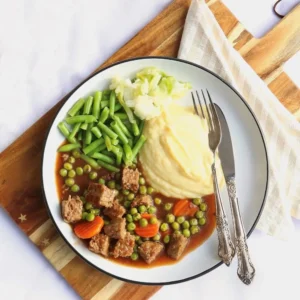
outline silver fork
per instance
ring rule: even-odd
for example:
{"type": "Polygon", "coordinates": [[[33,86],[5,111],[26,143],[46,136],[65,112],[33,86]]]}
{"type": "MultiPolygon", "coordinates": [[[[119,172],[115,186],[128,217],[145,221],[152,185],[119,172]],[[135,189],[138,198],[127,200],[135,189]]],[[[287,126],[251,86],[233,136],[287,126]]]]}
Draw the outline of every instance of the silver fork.
{"type": "Polygon", "coordinates": [[[215,159],[217,150],[221,140],[222,136],[220,125],[217,113],[208,91],[207,90],[207,94],[209,99],[209,103],[208,105],[204,95],[203,90],[201,90],[203,98],[205,103],[206,111],[206,116],[204,112],[202,105],[201,100],[197,91],[196,92],[199,106],[200,105],[201,114],[200,116],[193,92],[191,92],[195,111],[199,117],[206,119],[208,125],[209,131],[208,135],[209,143],[209,147],[213,154],[213,162],[211,167],[212,171],[214,189],[216,201],[216,224],[219,243],[218,248],[218,254],[219,256],[227,266],[229,266],[235,254],[235,249],[231,239],[228,223],[227,217],[225,213],[222,201],[219,190],[216,168],[215,167],[215,159]]]}

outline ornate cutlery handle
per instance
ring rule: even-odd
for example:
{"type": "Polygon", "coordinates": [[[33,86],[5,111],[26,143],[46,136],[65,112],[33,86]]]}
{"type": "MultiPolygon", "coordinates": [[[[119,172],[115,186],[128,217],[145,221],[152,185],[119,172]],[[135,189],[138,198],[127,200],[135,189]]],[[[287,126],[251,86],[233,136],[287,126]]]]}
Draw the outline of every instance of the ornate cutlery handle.
{"type": "Polygon", "coordinates": [[[226,179],[228,192],[233,218],[234,227],[236,242],[236,247],[238,262],[238,268],[237,272],[238,276],[245,284],[249,285],[252,281],[255,274],[255,269],[251,261],[248,249],[247,242],[247,236],[246,238],[244,227],[240,214],[238,199],[236,195],[236,190],[235,179],[234,177],[230,177],[226,179]]]}
{"type": "Polygon", "coordinates": [[[212,164],[212,169],[214,189],[216,198],[216,224],[219,243],[218,248],[218,254],[225,264],[229,266],[235,254],[235,250],[231,238],[227,218],[223,206],[221,198],[219,191],[217,176],[215,165],[216,164],[212,164]]]}

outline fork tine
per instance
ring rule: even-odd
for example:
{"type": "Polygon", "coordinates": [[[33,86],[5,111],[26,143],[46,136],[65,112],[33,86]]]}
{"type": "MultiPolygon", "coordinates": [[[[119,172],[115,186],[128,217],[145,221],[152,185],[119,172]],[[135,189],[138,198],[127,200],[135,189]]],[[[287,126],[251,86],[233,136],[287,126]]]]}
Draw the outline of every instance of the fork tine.
{"type": "Polygon", "coordinates": [[[199,114],[195,100],[193,92],[191,92],[193,102],[194,108],[197,114],[198,116],[199,114]]]}
{"type": "Polygon", "coordinates": [[[204,99],[205,104],[208,118],[209,130],[212,131],[214,130],[212,117],[210,111],[209,107],[206,100],[203,90],[201,90],[202,94],[202,95],[204,99]]]}
{"type": "Polygon", "coordinates": [[[213,120],[215,129],[219,131],[220,129],[220,125],[218,116],[216,110],[214,103],[213,103],[210,95],[207,89],[206,90],[206,91],[208,95],[211,106],[211,110],[213,115],[213,120]]]}
{"type": "Polygon", "coordinates": [[[202,103],[199,95],[197,90],[196,89],[196,93],[200,107],[202,113],[202,117],[205,118],[204,112],[202,107],[202,103]]]}

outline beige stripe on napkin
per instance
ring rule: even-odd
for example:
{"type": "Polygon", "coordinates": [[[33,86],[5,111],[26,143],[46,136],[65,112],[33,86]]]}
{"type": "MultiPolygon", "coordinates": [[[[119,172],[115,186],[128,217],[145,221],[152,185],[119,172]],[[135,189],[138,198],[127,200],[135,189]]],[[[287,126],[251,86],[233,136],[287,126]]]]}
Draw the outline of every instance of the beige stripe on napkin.
{"type": "Polygon", "coordinates": [[[269,157],[270,173],[269,189],[265,208],[257,227],[268,234],[284,239],[289,238],[294,230],[291,215],[300,220],[300,125],[294,116],[290,114],[272,93],[265,84],[229,43],[213,15],[203,0],[194,0],[188,12],[178,57],[201,65],[218,74],[234,86],[244,97],[258,119],[266,139],[269,157]]]}

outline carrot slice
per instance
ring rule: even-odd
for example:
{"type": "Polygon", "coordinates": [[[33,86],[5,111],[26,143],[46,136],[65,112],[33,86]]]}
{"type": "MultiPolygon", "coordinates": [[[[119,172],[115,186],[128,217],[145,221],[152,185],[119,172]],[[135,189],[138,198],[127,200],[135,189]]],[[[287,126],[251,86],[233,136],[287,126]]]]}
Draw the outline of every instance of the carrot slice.
{"type": "Polygon", "coordinates": [[[180,199],[182,200],[177,201],[173,209],[173,213],[176,217],[179,216],[194,216],[194,214],[198,211],[198,207],[192,203],[192,202],[187,199],[180,199]]]}
{"type": "Polygon", "coordinates": [[[74,227],[74,231],[77,236],[82,239],[87,239],[91,238],[100,232],[104,224],[104,220],[101,217],[97,216],[96,216],[94,220],[90,222],[83,222],[78,224],[74,227]]]}
{"type": "MultiPolygon", "coordinates": [[[[149,224],[145,227],[143,227],[139,226],[139,223],[137,221],[135,231],[137,235],[148,238],[153,237],[158,233],[159,229],[159,224],[149,224]]],[[[146,219],[149,220],[153,215],[145,213],[144,212],[141,216],[146,219]]]]}

